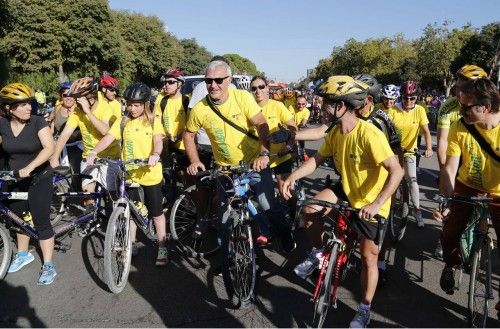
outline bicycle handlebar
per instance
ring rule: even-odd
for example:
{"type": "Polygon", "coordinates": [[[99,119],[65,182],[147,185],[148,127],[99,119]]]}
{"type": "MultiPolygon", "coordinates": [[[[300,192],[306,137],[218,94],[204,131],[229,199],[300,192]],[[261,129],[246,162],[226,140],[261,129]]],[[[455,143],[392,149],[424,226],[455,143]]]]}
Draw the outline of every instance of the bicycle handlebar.
{"type": "Polygon", "coordinates": [[[19,173],[19,171],[15,170],[17,171],[0,171],[0,180],[7,181],[16,181],[20,178],[19,173]]]}
{"type": "Polygon", "coordinates": [[[457,201],[461,202],[477,204],[492,203],[500,203],[500,197],[486,197],[474,196],[454,195],[448,196],[441,194],[439,195],[441,202],[441,203],[445,203],[449,201],[457,201]]]}
{"type": "MultiPolygon", "coordinates": [[[[329,208],[334,208],[340,211],[349,211],[359,213],[360,209],[350,207],[350,206],[333,203],[324,200],[312,199],[304,199],[306,200],[298,201],[298,206],[301,207],[311,205],[317,205],[329,208]]],[[[385,218],[377,214],[373,217],[375,218],[379,221],[383,218],[385,222],[385,218]]]]}

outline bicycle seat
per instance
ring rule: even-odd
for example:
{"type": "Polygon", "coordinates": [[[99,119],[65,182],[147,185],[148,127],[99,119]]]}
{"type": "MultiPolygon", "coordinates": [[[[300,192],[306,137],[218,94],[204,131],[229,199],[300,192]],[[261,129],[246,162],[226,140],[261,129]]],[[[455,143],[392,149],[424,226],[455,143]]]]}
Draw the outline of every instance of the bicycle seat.
{"type": "Polygon", "coordinates": [[[58,166],[54,168],[53,169],[54,173],[61,176],[65,176],[71,173],[71,168],[68,166],[58,166]]]}

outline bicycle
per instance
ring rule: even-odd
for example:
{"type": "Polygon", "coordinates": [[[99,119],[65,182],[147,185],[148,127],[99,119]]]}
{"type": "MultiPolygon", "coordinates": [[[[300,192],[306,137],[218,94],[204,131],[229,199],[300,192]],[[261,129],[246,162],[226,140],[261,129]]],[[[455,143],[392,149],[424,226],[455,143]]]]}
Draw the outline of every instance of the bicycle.
{"type": "Polygon", "coordinates": [[[460,238],[460,251],[462,258],[462,263],[459,269],[459,278],[454,288],[455,290],[459,290],[460,285],[463,272],[470,273],[470,278],[468,292],[468,306],[467,321],[469,327],[486,327],[486,323],[488,318],[488,302],[493,299],[492,278],[492,270],[491,253],[493,246],[493,240],[489,233],[489,227],[491,224],[491,215],[488,207],[488,203],[500,203],[500,198],[494,198],[471,196],[453,195],[455,196],[440,196],[440,210],[443,211],[449,201],[468,203],[473,205],[473,211],[466,227],[460,238]]]}
{"type": "MultiPolygon", "coordinates": [[[[92,206],[88,208],[86,212],[80,216],[64,222],[53,227],[55,235],[55,242],[57,249],[64,252],[72,246],[61,242],[66,235],[77,230],[82,237],[90,235],[101,223],[105,216],[105,201],[110,198],[103,186],[98,183],[96,185],[96,192],[61,192],[56,195],[61,198],[93,198],[94,202],[92,206]]],[[[0,217],[0,280],[4,278],[10,264],[12,257],[12,247],[13,239],[10,233],[12,232],[24,234],[35,240],[39,240],[38,234],[34,227],[11,211],[2,201],[6,199],[15,200],[28,200],[28,192],[0,192],[0,212],[3,216],[0,217]],[[10,218],[10,221],[5,220],[10,218]]],[[[0,171],[0,181],[5,182],[9,181],[14,182],[19,179],[18,173],[11,171],[0,171]]],[[[84,178],[90,178],[89,175],[79,175],[84,178]]]]}
{"type": "MultiPolygon", "coordinates": [[[[314,304],[313,325],[315,327],[321,328],[323,325],[330,307],[337,308],[337,291],[341,283],[345,278],[349,269],[356,266],[352,256],[357,246],[357,234],[351,227],[350,217],[352,213],[356,213],[360,210],[348,206],[348,203],[335,204],[327,201],[314,199],[305,199],[299,203],[299,208],[296,214],[296,221],[298,221],[303,208],[315,205],[332,209],[334,216],[330,215],[325,215],[323,239],[323,259],[313,295],[312,300],[314,304]]],[[[385,231],[385,219],[377,214],[378,226],[379,248],[382,242],[385,231]]]]}
{"type": "Polygon", "coordinates": [[[130,184],[126,183],[126,165],[134,165],[143,166],[148,164],[148,159],[132,159],[128,160],[96,159],[95,162],[98,165],[105,164],[117,166],[119,168],[118,175],[119,184],[118,189],[118,198],[113,203],[113,211],[109,219],[106,231],[104,246],[104,278],[107,285],[111,292],[117,294],[124,290],[126,285],[131,265],[132,247],[132,242],[130,238],[130,219],[134,220],[137,225],[149,239],[155,240],[156,236],[153,220],[146,215],[143,215],[136,205],[129,197],[126,190],[133,188],[140,188],[140,184],[134,183],[130,184]]]}

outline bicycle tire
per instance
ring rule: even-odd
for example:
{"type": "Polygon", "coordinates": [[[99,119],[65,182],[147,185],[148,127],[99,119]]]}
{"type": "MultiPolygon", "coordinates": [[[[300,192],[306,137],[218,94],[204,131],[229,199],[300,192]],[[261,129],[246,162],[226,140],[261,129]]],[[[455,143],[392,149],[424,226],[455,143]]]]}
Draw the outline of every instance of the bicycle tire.
{"type": "Polygon", "coordinates": [[[130,219],[124,206],[118,206],[113,212],[109,219],[106,231],[104,247],[104,279],[110,291],[116,294],[120,293],[126,286],[131,264],[131,254],[132,248],[130,238],[130,219]]]}
{"type": "Polygon", "coordinates": [[[332,289],[333,271],[336,264],[338,252],[338,244],[335,244],[332,249],[330,254],[329,263],[322,282],[318,296],[315,302],[314,308],[313,327],[322,328],[328,312],[331,306],[332,300],[332,289]]]}
{"type": "MultiPolygon", "coordinates": [[[[228,258],[228,262],[229,268],[223,269],[223,276],[230,280],[236,297],[238,298],[240,304],[244,304],[250,302],[254,295],[254,291],[256,280],[256,258],[253,243],[253,239],[250,225],[245,221],[240,221],[239,216],[244,216],[237,211],[231,210],[229,219],[231,222],[231,230],[225,254],[228,258]]],[[[227,295],[231,295],[229,291],[227,295]]]]}
{"type": "Polygon", "coordinates": [[[406,229],[408,220],[409,210],[409,190],[406,181],[402,181],[395,193],[394,201],[391,207],[390,214],[389,213],[390,231],[391,237],[393,242],[398,242],[402,240],[405,234],[406,229]]]}
{"type": "Polygon", "coordinates": [[[12,256],[12,243],[9,231],[2,225],[0,225],[0,280],[3,280],[6,274],[11,262],[12,256]]]}
{"type": "Polygon", "coordinates": [[[197,208],[190,194],[196,189],[195,184],[185,190],[176,200],[173,205],[170,214],[170,221],[169,221],[171,236],[178,246],[187,256],[195,258],[207,257],[218,251],[220,247],[217,241],[217,236],[215,228],[216,219],[213,218],[202,221],[197,214],[197,208]]]}
{"type": "Polygon", "coordinates": [[[59,182],[54,183],[54,193],[51,204],[50,213],[50,221],[53,226],[56,224],[67,215],[67,208],[66,204],[67,198],[58,196],[55,193],[61,192],[62,193],[68,193],[70,186],[70,182],[66,179],[59,182]]]}
{"type": "Polygon", "coordinates": [[[469,327],[484,328],[486,327],[488,316],[488,301],[493,298],[493,294],[491,286],[491,246],[490,246],[488,237],[484,237],[477,241],[477,245],[472,256],[472,265],[469,285],[468,308],[468,314],[467,319],[469,327]]]}

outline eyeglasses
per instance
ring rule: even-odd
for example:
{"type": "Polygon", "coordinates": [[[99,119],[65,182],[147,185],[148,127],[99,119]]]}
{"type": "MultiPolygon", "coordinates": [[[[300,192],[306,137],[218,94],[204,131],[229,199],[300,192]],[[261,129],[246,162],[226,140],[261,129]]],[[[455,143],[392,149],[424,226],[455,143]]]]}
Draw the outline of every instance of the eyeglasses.
{"type": "Polygon", "coordinates": [[[166,80],[165,79],[164,84],[172,85],[178,82],[177,80],[166,80]]]}
{"type": "Polygon", "coordinates": [[[258,89],[262,90],[266,88],[266,86],[264,85],[260,85],[256,86],[252,86],[251,89],[253,92],[257,91],[258,89]]]}
{"type": "Polygon", "coordinates": [[[116,92],[119,90],[117,88],[109,87],[106,89],[111,92],[116,92]]]}
{"type": "Polygon", "coordinates": [[[69,94],[67,93],[63,93],[65,94],[62,94],[63,99],[64,98],[69,97],[69,94]]]}
{"type": "Polygon", "coordinates": [[[478,104],[466,105],[459,102],[459,106],[462,111],[466,112],[470,110],[470,109],[474,107],[481,106],[481,104],[478,104]]]}
{"type": "Polygon", "coordinates": [[[417,96],[403,96],[403,98],[402,96],[403,100],[411,101],[415,101],[417,98],[417,96]]]}
{"type": "Polygon", "coordinates": [[[223,81],[229,77],[230,76],[225,76],[227,77],[217,78],[205,78],[204,80],[207,85],[211,85],[215,80],[215,83],[219,85],[223,83],[223,81]]]}

